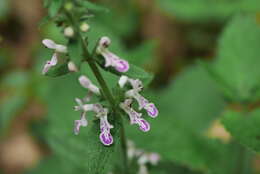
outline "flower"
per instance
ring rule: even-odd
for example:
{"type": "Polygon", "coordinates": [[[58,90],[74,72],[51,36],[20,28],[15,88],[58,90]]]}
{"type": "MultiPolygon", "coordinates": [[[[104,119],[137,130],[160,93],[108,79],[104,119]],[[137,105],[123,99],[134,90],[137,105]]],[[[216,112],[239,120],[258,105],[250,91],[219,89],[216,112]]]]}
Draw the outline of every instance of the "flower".
{"type": "Polygon", "coordinates": [[[81,119],[79,120],[75,120],[74,123],[75,125],[74,130],[74,134],[77,135],[79,134],[80,128],[81,126],[85,127],[89,124],[88,123],[85,117],[86,112],[82,112],[81,117],[81,119]]]}
{"type": "Polygon", "coordinates": [[[77,98],[75,99],[78,105],[74,107],[74,110],[77,111],[82,111],[80,120],[75,120],[75,123],[74,132],[77,136],[79,134],[80,126],[82,126],[86,127],[87,125],[87,121],[85,117],[86,113],[86,112],[93,111],[95,114],[96,112],[96,117],[100,119],[100,132],[101,132],[99,136],[100,140],[104,145],[108,146],[112,144],[113,144],[113,138],[110,132],[110,128],[111,129],[114,127],[108,121],[108,109],[103,107],[101,104],[83,104],[82,100],[81,100],[77,98]]]}
{"type": "Polygon", "coordinates": [[[111,42],[111,40],[107,37],[102,37],[99,41],[96,52],[101,55],[105,58],[105,65],[103,66],[107,67],[111,66],[115,68],[118,72],[127,72],[129,69],[129,63],[127,61],[120,58],[111,52],[107,49],[111,42]]]}
{"type": "Polygon", "coordinates": [[[150,125],[145,119],[141,118],[142,114],[137,112],[132,108],[130,106],[132,102],[132,99],[126,99],[122,104],[121,102],[120,106],[128,115],[130,119],[130,124],[135,124],[139,125],[140,130],[143,130],[141,131],[146,132],[150,130],[150,125]]]}
{"type": "Polygon", "coordinates": [[[51,60],[46,61],[46,62],[43,68],[42,73],[43,75],[47,73],[51,67],[55,66],[58,62],[57,55],[58,54],[54,53],[51,59],[51,60]]]}
{"type": "Polygon", "coordinates": [[[81,85],[81,86],[87,89],[90,89],[88,90],[95,94],[100,95],[100,89],[90,81],[91,80],[86,77],[87,76],[82,75],[79,77],[79,81],[81,85]]]}
{"type": "Polygon", "coordinates": [[[160,155],[158,153],[150,152],[145,152],[144,150],[136,148],[134,142],[130,140],[128,140],[127,143],[127,153],[129,160],[136,159],[137,159],[137,163],[139,166],[138,174],[146,174],[150,173],[148,171],[147,164],[150,164],[154,166],[157,165],[160,159],[160,155]]]}
{"type": "Polygon", "coordinates": [[[151,103],[145,98],[141,95],[138,93],[143,89],[143,85],[142,82],[138,79],[133,79],[129,78],[126,76],[121,76],[118,82],[119,86],[122,88],[127,84],[125,83],[130,83],[130,84],[132,87],[132,89],[127,91],[125,94],[126,97],[129,98],[133,98],[137,101],[139,106],[139,110],[144,109],[145,109],[150,117],[154,118],[158,116],[158,110],[154,104],[155,103],[151,103]]]}
{"type": "Polygon", "coordinates": [[[67,53],[67,47],[63,45],[57,44],[53,41],[49,39],[44,39],[42,42],[47,48],[55,50],[54,51],[54,52],[52,56],[51,60],[49,60],[46,62],[42,71],[42,74],[46,74],[49,70],[51,67],[55,66],[58,62],[58,54],[61,53],[67,53]]]}
{"type": "Polygon", "coordinates": [[[49,39],[44,39],[42,42],[47,48],[52,49],[57,53],[67,53],[67,47],[63,45],[57,44],[53,41],[49,39]]]}

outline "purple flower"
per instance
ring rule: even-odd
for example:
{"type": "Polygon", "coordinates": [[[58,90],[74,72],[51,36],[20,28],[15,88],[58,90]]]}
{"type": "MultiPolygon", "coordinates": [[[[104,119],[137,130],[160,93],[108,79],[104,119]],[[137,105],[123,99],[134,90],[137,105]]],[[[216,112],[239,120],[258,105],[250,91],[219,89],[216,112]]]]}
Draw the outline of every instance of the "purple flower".
{"type": "Polygon", "coordinates": [[[107,117],[108,111],[108,109],[104,108],[99,104],[97,104],[96,107],[96,111],[98,112],[96,116],[97,117],[100,119],[100,130],[101,132],[99,137],[101,142],[106,146],[108,146],[112,144],[113,144],[113,138],[110,132],[110,128],[111,130],[113,127],[108,121],[107,117]]]}
{"type": "Polygon", "coordinates": [[[135,124],[139,125],[140,130],[145,131],[143,132],[148,132],[150,129],[150,125],[145,119],[141,118],[142,114],[137,112],[132,108],[130,106],[132,102],[132,100],[130,99],[126,99],[125,102],[120,104],[120,106],[128,115],[130,119],[130,124],[135,124]]]}
{"type": "Polygon", "coordinates": [[[109,46],[111,42],[109,38],[107,37],[102,37],[99,42],[99,44],[97,48],[97,54],[98,54],[102,55],[105,59],[105,65],[103,66],[107,67],[111,66],[115,68],[118,72],[127,72],[129,69],[129,63],[125,60],[122,59],[114,54],[108,50],[108,46],[109,46]]]}
{"type": "Polygon", "coordinates": [[[126,94],[127,97],[133,98],[137,101],[139,106],[139,110],[144,109],[145,109],[150,117],[154,118],[158,116],[158,110],[153,103],[151,103],[145,98],[136,91],[133,89],[126,92],[126,94]]]}

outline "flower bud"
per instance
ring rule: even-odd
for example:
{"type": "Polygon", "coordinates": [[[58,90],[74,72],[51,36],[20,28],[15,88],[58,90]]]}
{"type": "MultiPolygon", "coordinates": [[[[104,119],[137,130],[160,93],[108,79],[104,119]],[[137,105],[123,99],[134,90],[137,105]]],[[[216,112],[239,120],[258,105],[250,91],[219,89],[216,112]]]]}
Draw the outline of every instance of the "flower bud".
{"type": "Polygon", "coordinates": [[[67,37],[73,37],[74,35],[74,31],[72,27],[66,27],[64,30],[64,35],[67,37]]]}
{"type": "Polygon", "coordinates": [[[80,30],[84,32],[90,31],[89,30],[90,26],[86,23],[82,23],[80,27],[80,30]]]}

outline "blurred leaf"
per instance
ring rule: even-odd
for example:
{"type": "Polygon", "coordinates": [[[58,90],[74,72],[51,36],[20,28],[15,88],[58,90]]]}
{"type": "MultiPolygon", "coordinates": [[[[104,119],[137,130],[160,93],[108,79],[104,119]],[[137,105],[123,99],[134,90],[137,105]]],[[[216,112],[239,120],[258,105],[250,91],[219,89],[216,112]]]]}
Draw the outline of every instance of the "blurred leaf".
{"type": "Polygon", "coordinates": [[[259,128],[260,120],[260,109],[258,109],[251,112],[241,112],[233,111],[229,110],[225,112],[223,117],[222,120],[226,128],[232,135],[235,138],[241,143],[254,150],[259,152],[260,150],[260,126],[259,128]]]}
{"type": "Polygon", "coordinates": [[[209,21],[217,20],[221,21],[234,14],[240,12],[258,12],[260,11],[259,2],[258,0],[157,0],[157,4],[165,11],[169,14],[177,17],[183,20],[192,21],[209,21]]]}
{"type": "Polygon", "coordinates": [[[89,10],[100,12],[108,12],[109,10],[105,7],[103,7],[101,6],[88,1],[89,0],[80,0],[78,1],[80,5],[80,6],[84,7],[89,10]]]}
{"type": "Polygon", "coordinates": [[[194,169],[208,170],[213,166],[220,165],[216,161],[222,159],[222,155],[227,152],[226,146],[215,140],[208,139],[203,135],[203,131],[205,131],[213,120],[218,117],[224,105],[223,100],[219,95],[214,86],[215,85],[208,77],[205,71],[196,67],[197,68],[192,68],[181,74],[171,87],[162,92],[154,91],[150,93],[149,100],[155,103],[159,110],[158,118],[151,121],[151,131],[147,133],[140,132],[135,126],[127,127],[129,137],[134,140],[139,147],[149,151],[157,152],[161,155],[163,160],[175,161],[178,164],[187,165],[194,169]]]}
{"type": "Polygon", "coordinates": [[[51,68],[46,74],[47,76],[52,77],[57,77],[68,74],[70,71],[68,69],[68,65],[67,65],[68,63],[67,62],[60,65],[58,65],[56,66],[51,68]]]}
{"type": "Polygon", "coordinates": [[[0,110],[0,116],[1,114],[0,121],[0,126],[1,132],[5,130],[9,125],[12,120],[25,105],[27,101],[27,97],[25,95],[19,94],[20,95],[15,95],[8,98],[7,100],[1,101],[0,110]]]}
{"type": "Polygon", "coordinates": [[[63,0],[51,0],[53,1],[49,1],[51,2],[49,7],[48,8],[49,13],[50,17],[52,17],[56,16],[63,4],[63,0]]]}
{"type": "Polygon", "coordinates": [[[214,65],[215,71],[218,75],[232,90],[233,94],[232,99],[236,101],[247,101],[254,96],[255,91],[259,86],[260,71],[259,67],[260,61],[258,51],[259,53],[260,37],[260,27],[257,23],[255,18],[251,16],[237,16],[231,21],[223,33],[219,43],[218,57],[214,65]]]}
{"type": "Polygon", "coordinates": [[[73,106],[76,105],[73,98],[78,97],[82,98],[86,95],[86,91],[81,88],[74,74],[72,74],[63,78],[55,79],[55,81],[50,81],[52,85],[52,89],[49,94],[47,102],[49,110],[48,118],[49,126],[48,130],[46,130],[46,134],[48,142],[56,155],[60,157],[80,169],[86,173],[91,173],[95,174],[106,173],[107,170],[110,169],[112,160],[113,153],[118,145],[118,124],[111,120],[109,121],[116,127],[112,130],[112,134],[114,138],[114,143],[112,146],[106,147],[100,142],[99,137],[100,130],[99,129],[99,122],[97,121],[93,122],[92,113],[88,114],[87,118],[89,123],[88,127],[82,127],[79,136],[74,135],[73,131],[74,125],[74,120],[80,119],[80,113],[73,110],[73,106]]]}
{"type": "Polygon", "coordinates": [[[80,40],[76,39],[78,40],[74,39],[70,39],[68,45],[68,50],[70,58],[75,64],[78,68],[79,67],[83,57],[83,52],[80,40]]]}
{"type": "Polygon", "coordinates": [[[0,19],[4,17],[7,13],[9,9],[9,1],[7,0],[1,0],[0,3],[0,19]]]}

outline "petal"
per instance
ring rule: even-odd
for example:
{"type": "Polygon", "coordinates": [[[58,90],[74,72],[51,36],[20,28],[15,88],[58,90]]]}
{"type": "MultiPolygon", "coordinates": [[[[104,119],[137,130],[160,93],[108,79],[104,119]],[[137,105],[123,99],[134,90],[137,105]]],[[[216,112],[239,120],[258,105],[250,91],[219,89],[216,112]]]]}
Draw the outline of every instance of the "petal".
{"type": "Polygon", "coordinates": [[[47,48],[52,49],[56,49],[56,43],[53,41],[49,39],[44,39],[42,42],[47,48]]]}
{"type": "Polygon", "coordinates": [[[104,36],[104,37],[101,38],[99,42],[99,46],[105,48],[107,48],[111,43],[111,41],[109,37],[104,36]]]}
{"type": "Polygon", "coordinates": [[[50,63],[53,67],[54,66],[58,63],[57,53],[54,53],[50,61],[50,63]]]}
{"type": "Polygon", "coordinates": [[[144,110],[145,108],[149,116],[151,116],[153,118],[157,117],[159,112],[158,111],[158,110],[153,103],[151,103],[147,104],[144,108],[144,110]]]}
{"type": "Polygon", "coordinates": [[[81,119],[79,120],[75,120],[74,123],[74,134],[77,135],[79,134],[80,130],[80,128],[81,126],[86,127],[88,124],[87,119],[86,121],[85,114],[87,113],[83,112],[81,115],[81,119]]]}
{"type": "Polygon", "coordinates": [[[115,62],[115,69],[119,72],[127,72],[129,69],[129,63],[126,61],[121,59],[116,61],[115,62]]]}
{"type": "Polygon", "coordinates": [[[101,141],[105,146],[109,146],[109,145],[113,144],[113,138],[110,132],[106,131],[103,131],[100,135],[99,137],[101,141]]]}
{"type": "Polygon", "coordinates": [[[123,88],[127,82],[128,81],[128,77],[123,75],[124,76],[121,76],[118,82],[118,83],[121,89],[122,88],[123,88]]]}
{"type": "Polygon", "coordinates": [[[148,132],[150,129],[150,125],[147,121],[143,119],[139,119],[137,124],[139,125],[140,130],[142,130],[144,132],[148,132]]]}
{"type": "Polygon", "coordinates": [[[45,75],[49,70],[52,66],[50,62],[51,61],[47,61],[42,70],[42,74],[45,75]]]}
{"type": "Polygon", "coordinates": [[[99,95],[100,93],[100,92],[99,88],[90,81],[86,76],[82,75],[79,77],[79,82],[81,85],[83,87],[88,89],[92,92],[99,95]]]}
{"type": "Polygon", "coordinates": [[[56,46],[56,50],[55,48],[56,52],[63,53],[67,53],[67,47],[63,45],[57,44],[56,46]]]}

